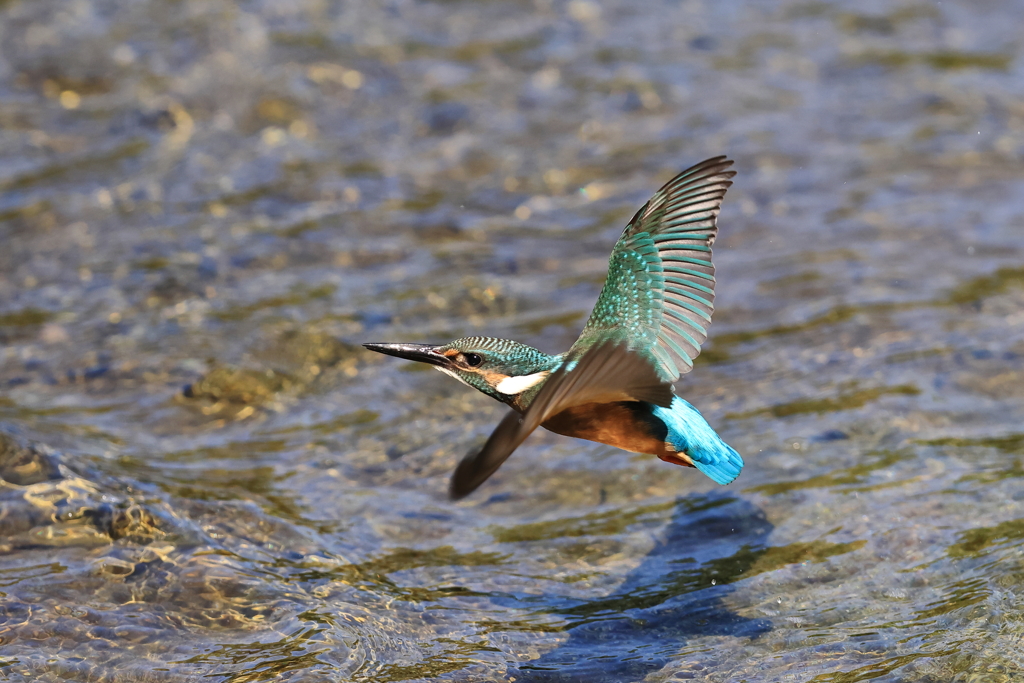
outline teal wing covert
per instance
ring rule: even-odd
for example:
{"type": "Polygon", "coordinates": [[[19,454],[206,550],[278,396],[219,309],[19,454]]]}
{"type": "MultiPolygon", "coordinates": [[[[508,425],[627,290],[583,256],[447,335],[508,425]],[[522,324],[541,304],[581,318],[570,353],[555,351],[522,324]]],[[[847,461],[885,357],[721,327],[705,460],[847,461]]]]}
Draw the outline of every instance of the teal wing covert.
{"type": "Polygon", "coordinates": [[[716,220],[724,197],[735,171],[728,170],[733,162],[720,155],[704,161],[682,172],[667,183],[641,208],[625,228],[610,257],[608,275],[600,296],[580,338],[569,353],[570,358],[586,348],[594,338],[610,330],[626,333],[633,348],[647,351],[664,381],[673,382],[690,370],[706,337],[714,306],[715,269],[712,260],[712,247],[718,232],[716,220]]]}

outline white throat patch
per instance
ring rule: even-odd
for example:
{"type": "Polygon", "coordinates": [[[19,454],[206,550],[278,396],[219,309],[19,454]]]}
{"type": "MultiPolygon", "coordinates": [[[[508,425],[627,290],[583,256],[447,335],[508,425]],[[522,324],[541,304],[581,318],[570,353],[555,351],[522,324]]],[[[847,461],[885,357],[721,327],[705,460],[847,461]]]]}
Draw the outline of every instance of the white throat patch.
{"type": "Polygon", "coordinates": [[[438,367],[434,368],[438,370],[447,375],[456,379],[467,386],[473,387],[470,385],[458,374],[452,370],[446,368],[438,367]]]}
{"type": "Polygon", "coordinates": [[[544,380],[551,373],[548,371],[541,371],[530,375],[520,376],[508,376],[495,385],[495,389],[501,393],[508,395],[516,395],[536,385],[544,380]]]}

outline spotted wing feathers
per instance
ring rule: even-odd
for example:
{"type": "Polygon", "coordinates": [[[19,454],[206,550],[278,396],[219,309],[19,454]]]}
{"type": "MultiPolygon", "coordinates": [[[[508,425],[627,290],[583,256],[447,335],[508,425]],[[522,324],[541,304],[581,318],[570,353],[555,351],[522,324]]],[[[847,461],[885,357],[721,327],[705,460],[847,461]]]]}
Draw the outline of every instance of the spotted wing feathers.
{"type": "Polygon", "coordinates": [[[579,343],[589,343],[589,336],[601,330],[617,328],[626,332],[637,343],[644,344],[658,362],[664,379],[674,382],[681,374],[689,371],[706,337],[714,306],[715,269],[712,260],[712,246],[717,235],[717,219],[723,199],[735,173],[729,169],[733,162],[720,155],[702,162],[679,174],[659,190],[636,214],[626,227],[612,254],[605,286],[579,343]]]}

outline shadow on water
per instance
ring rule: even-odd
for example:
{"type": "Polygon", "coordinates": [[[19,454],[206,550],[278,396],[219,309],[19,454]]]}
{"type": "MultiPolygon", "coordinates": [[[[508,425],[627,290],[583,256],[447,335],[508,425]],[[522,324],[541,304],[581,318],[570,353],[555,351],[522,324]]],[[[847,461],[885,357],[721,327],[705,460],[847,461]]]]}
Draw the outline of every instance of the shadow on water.
{"type": "Polygon", "coordinates": [[[712,636],[756,638],[772,629],[770,621],[741,616],[728,607],[723,599],[735,590],[730,584],[779,565],[780,558],[770,558],[779,549],[766,546],[773,527],[760,508],[743,499],[718,493],[687,496],[677,501],[668,527],[659,543],[626,578],[619,590],[608,596],[547,609],[569,621],[569,638],[554,650],[519,668],[517,681],[562,683],[639,680],[669,663],[694,638],[712,636]]]}

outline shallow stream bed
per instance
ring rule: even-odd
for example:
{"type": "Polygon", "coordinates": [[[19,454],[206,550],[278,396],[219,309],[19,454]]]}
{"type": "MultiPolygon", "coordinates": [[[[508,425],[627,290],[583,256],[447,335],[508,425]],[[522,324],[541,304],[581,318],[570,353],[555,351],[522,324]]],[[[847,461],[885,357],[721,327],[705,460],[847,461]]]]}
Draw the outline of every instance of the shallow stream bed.
{"type": "Polygon", "coordinates": [[[992,683],[1024,680],[1024,18],[1016,1],[876,2],[322,0],[0,0],[0,681],[619,681],[992,683]],[[736,483],[720,488],[695,472],[604,446],[537,432],[479,492],[455,505],[444,494],[453,465],[499,421],[505,408],[433,371],[362,350],[360,342],[443,341],[472,333],[516,338],[553,353],[569,347],[597,297],[612,245],[631,214],[677,170],[723,152],[738,163],[719,223],[717,311],[706,350],[677,387],[747,459],[736,483]]]}

